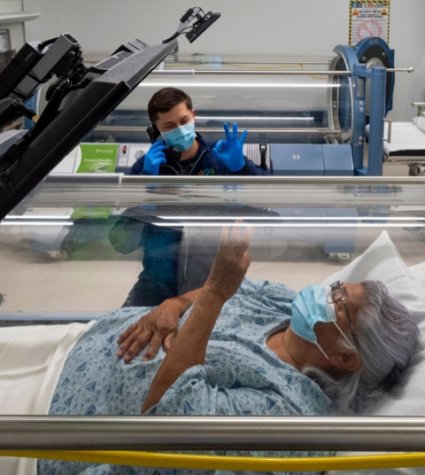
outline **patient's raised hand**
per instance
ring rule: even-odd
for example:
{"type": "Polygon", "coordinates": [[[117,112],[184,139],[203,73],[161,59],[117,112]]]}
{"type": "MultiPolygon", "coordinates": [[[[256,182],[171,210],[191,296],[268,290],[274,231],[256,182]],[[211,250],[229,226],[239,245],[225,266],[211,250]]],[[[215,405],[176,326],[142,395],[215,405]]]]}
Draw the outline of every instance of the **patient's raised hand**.
{"type": "Polygon", "coordinates": [[[208,278],[204,286],[205,289],[214,293],[225,302],[237,291],[250,265],[249,242],[251,234],[251,229],[243,227],[235,227],[233,228],[223,228],[219,249],[214,261],[208,278]]]}
{"type": "Polygon", "coordinates": [[[222,234],[219,248],[207,281],[201,289],[192,290],[181,296],[168,299],[141,318],[118,337],[119,348],[116,355],[127,363],[131,361],[148,345],[144,356],[144,360],[152,359],[157,353],[162,344],[166,352],[171,346],[177,333],[179,319],[190,305],[195,301],[202,292],[212,293],[223,303],[231,297],[239,287],[245,275],[250,263],[248,248],[251,231],[245,228],[236,227],[231,229],[224,228],[222,234]]]}

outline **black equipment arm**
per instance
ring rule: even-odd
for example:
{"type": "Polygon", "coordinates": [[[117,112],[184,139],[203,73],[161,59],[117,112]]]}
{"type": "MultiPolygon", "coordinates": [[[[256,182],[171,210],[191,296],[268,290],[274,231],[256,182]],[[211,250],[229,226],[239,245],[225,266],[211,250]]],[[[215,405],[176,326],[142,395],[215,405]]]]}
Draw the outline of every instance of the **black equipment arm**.
{"type": "MultiPolygon", "coordinates": [[[[108,58],[88,69],[83,65],[80,47],[71,35],[66,34],[43,43],[27,43],[19,51],[8,66],[0,73],[0,126],[21,116],[33,117],[34,113],[23,104],[42,83],[47,81],[55,75],[57,79],[49,88],[46,96],[47,105],[33,127],[0,156],[0,220],[4,218],[79,142],[93,127],[115,109],[140,82],[167,56],[177,50],[177,39],[169,39],[159,45],[149,46],[137,39],[121,46],[108,58]]],[[[181,33],[187,34],[194,29],[190,42],[201,34],[213,22],[210,15],[188,15],[181,33]],[[195,22],[191,28],[186,25],[191,21],[195,22]]]]}

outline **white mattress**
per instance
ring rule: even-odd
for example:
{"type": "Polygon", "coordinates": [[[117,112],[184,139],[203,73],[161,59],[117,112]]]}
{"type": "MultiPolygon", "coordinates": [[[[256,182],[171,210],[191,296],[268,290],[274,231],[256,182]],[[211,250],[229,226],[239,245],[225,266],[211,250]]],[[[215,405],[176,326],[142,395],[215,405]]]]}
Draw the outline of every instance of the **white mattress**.
{"type": "MultiPolygon", "coordinates": [[[[67,356],[80,337],[89,329],[93,322],[87,324],[77,323],[62,325],[46,325],[6,327],[0,328],[0,415],[48,415],[51,399],[67,356]]],[[[36,473],[36,459],[1,458],[0,467],[0,475],[30,475],[36,473]]]]}
{"type": "MultiPolygon", "coordinates": [[[[405,152],[407,156],[411,152],[423,151],[425,157],[425,131],[421,130],[418,125],[413,122],[392,122],[391,129],[391,142],[384,141],[383,143],[384,153],[389,156],[390,154],[405,152]]],[[[388,123],[385,123],[384,128],[384,138],[388,139],[388,123]]]]}

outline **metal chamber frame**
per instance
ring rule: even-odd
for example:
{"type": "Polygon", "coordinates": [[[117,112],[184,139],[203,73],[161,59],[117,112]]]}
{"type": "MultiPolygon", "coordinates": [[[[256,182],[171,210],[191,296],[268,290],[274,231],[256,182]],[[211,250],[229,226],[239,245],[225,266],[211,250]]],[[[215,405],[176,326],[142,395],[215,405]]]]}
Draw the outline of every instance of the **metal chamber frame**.
{"type": "Polygon", "coordinates": [[[102,449],[115,450],[119,449],[136,450],[315,450],[390,451],[410,451],[423,450],[425,443],[425,417],[403,417],[161,417],[90,417],[0,416],[0,450],[13,449],[84,449],[97,450],[102,449]]]}
{"type": "MultiPolygon", "coordinates": [[[[168,450],[294,450],[413,451],[423,449],[425,445],[425,417],[183,417],[121,417],[115,416],[101,417],[0,416],[0,449],[89,449],[168,450]]],[[[304,191],[323,185],[335,186],[339,189],[357,187],[365,190],[387,186],[402,187],[412,187],[412,203],[423,203],[425,178],[383,177],[131,177],[115,176],[117,186],[115,192],[105,195],[102,188],[80,185],[85,191],[85,198],[95,201],[99,206],[129,203],[144,196],[139,187],[145,185],[163,185],[178,186],[182,191],[207,190],[214,191],[216,186],[237,185],[241,196],[251,199],[260,198],[265,187],[286,190],[292,200],[309,203],[314,198],[304,191]],[[294,196],[295,187],[301,187],[294,196]]],[[[50,177],[29,200],[32,206],[49,206],[53,201],[59,205],[67,202],[74,192],[65,185],[67,180],[71,183],[82,177],[68,178],[50,177]],[[58,188],[57,183],[63,183],[63,187],[58,188]]],[[[379,202],[381,196],[375,193],[358,198],[361,203],[379,202]]],[[[388,202],[388,194],[382,194],[382,202],[388,202]]],[[[400,196],[400,203],[409,203],[404,198],[400,196]]]]}

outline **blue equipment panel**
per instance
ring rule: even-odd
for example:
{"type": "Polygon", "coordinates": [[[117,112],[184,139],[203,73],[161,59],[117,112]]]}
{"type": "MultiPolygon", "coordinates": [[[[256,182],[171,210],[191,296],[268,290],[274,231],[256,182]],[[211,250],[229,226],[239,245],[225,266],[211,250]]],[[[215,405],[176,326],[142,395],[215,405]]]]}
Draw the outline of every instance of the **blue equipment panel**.
{"type": "Polygon", "coordinates": [[[273,175],[292,175],[315,176],[319,175],[338,176],[352,176],[354,173],[352,151],[350,144],[335,145],[337,144],[270,144],[270,157],[273,167],[273,175]]]}
{"type": "Polygon", "coordinates": [[[351,146],[348,144],[335,145],[329,144],[323,144],[322,147],[324,167],[324,174],[330,176],[353,176],[354,171],[351,146]]]}
{"type": "Polygon", "coordinates": [[[273,175],[324,175],[324,170],[322,148],[320,144],[270,144],[270,158],[273,164],[273,175]]]}

